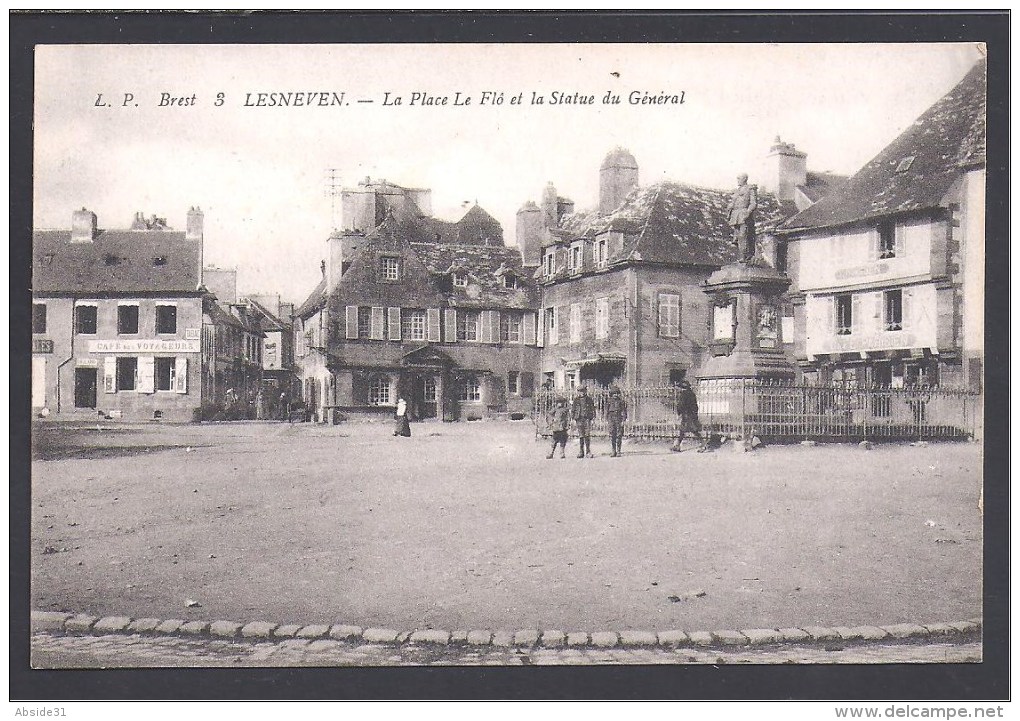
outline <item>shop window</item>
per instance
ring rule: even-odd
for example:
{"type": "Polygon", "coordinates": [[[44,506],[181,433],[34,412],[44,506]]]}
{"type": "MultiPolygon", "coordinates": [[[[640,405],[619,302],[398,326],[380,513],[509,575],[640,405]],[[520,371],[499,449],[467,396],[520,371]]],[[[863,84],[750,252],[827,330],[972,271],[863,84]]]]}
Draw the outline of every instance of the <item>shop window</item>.
{"type": "Polygon", "coordinates": [[[118,391],[132,391],[136,390],[137,376],[137,367],[138,363],[136,357],[118,357],[116,360],[116,379],[118,391]]]}
{"type": "Polygon", "coordinates": [[[391,405],[390,380],[388,376],[374,376],[370,382],[368,390],[369,392],[369,404],[374,406],[391,405]]]}
{"type": "Polygon", "coordinates": [[[457,339],[460,341],[478,341],[478,337],[479,319],[480,315],[478,311],[459,311],[457,314],[457,339]]]}
{"type": "Polygon", "coordinates": [[[118,305],[118,334],[137,334],[139,322],[139,307],[136,305],[118,305]]]}
{"type": "Polygon", "coordinates": [[[79,334],[97,334],[97,306],[85,305],[75,307],[75,332],[79,334]]]}
{"type": "Polygon", "coordinates": [[[47,306],[42,303],[34,303],[33,308],[32,325],[33,333],[46,333],[47,323],[47,306]]]}
{"type": "Polygon", "coordinates": [[[170,391],[176,389],[175,378],[176,362],[176,358],[170,358],[158,357],[154,359],[155,385],[156,391],[170,391]]]}
{"type": "Polygon", "coordinates": [[[886,331],[897,331],[902,330],[903,324],[903,313],[902,290],[884,291],[884,326],[886,331]]]}
{"type": "Polygon", "coordinates": [[[835,297],[836,331],[836,335],[850,335],[852,331],[852,295],[841,295],[835,297]]]}
{"type": "Polygon", "coordinates": [[[156,334],[177,334],[177,310],[176,306],[166,305],[156,305],[156,334]]]}

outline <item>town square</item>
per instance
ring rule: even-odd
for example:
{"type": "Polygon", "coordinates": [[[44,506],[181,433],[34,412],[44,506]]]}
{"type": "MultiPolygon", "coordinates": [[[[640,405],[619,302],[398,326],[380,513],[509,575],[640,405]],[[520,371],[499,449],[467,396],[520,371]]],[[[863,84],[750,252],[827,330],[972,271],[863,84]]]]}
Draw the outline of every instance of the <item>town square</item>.
{"type": "Polygon", "coordinates": [[[1002,429],[987,417],[986,280],[988,57],[983,43],[798,44],[256,45],[197,45],[41,46],[36,65],[35,215],[31,232],[31,349],[30,597],[32,666],[39,669],[248,666],[392,666],[981,664],[985,659],[986,492],[987,438],[1002,429]]]}

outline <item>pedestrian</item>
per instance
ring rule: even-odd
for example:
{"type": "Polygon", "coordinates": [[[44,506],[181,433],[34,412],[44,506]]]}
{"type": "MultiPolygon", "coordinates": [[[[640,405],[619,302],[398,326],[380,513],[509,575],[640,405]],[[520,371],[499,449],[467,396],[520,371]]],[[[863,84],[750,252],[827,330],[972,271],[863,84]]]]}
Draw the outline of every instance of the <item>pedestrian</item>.
{"type": "Polygon", "coordinates": [[[266,414],[265,403],[265,396],[262,388],[260,386],[256,392],[255,405],[255,414],[256,420],[263,420],[266,414]]]}
{"type": "Polygon", "coordinates": [[[225,398],[224,402],[225,408],[225,416],[226,420],[231,421],[236,419],[237,407],[237,397],[233,388],[228,388],[225,394],[225,398]]]}
{"type": "Polygon", "coordinates": [[[591,424],[595,417],[595,409],[593,400],[588,394],[585,386],[581,385],[574,399],[572,410],[572,416],[576,426],[580,447],[578,458],[591,457],[590,440],[591,424]]]}
{"type": "Polygon", "coordinates": [[[707,439],[702,432],[702,427],[698,417],[699,411],[697,398],[689,382],[685,379],[679,382],[679,392],[677,402],[677,412],[680,417],[680,432],[671,449],[677,452],[681,450],[681,443],[688,432],[692,433],[700,442],[699,453],[708,450],[707,439]]]}
{"type": "Polygon", "coordinates": [[[622,456],[623,427],[627,417],[627,406],[618,387],[613,386],[610,391],[605,410],[612,447],[611,457],[617,457],[622,456]]]}
{"type": "Polygon", "coordinates": [[[546,458],[553,459],[557,445],[561,445],[560,458],[565,458],[565,450],[568,438],[569,412],[567,406],[567,402],[565,398],[558,398],[554,406],[549,415],[549,426],[552,433],[552,447],[546,458]]]}
{"type": "Polygon", "coordinates": [[[395,436],[410,437],[411,435],[407,413],[407,401],[401,396],[397,402],[395,418],[396,425],[393,434],[395,436]]]}
{"type": "Polygon", "coordinates": [[[279,399],[279,412],[281,421],[290,421],[290,411],[286,392],[281,392],[279,399]]]}

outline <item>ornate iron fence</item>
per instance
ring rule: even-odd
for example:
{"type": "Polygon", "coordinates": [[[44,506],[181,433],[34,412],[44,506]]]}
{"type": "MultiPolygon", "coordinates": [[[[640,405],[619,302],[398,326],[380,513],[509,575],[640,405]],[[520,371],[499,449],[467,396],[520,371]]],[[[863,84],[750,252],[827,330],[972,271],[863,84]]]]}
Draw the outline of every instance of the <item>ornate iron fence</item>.
{"type": "MultiPolygon", "coordinates": [[[[922,386],[908,387],[853,387],[846,385],[821,386],[781,382],[734,379],[701,381],[695,388],[699,406],[699,417],[705,431],[732,438],[747,438],[754,435],[771,442],[791,442],[803,440],[833,441],[967,439],[974,435],[981,411],[980,396],[968,390],[922,386]]],[[[624,436],[641,439],[667,439],[679,436],[680,426],[677,411],[678,387],[621,388],[629,413],[624,436]]],[[[558,398],[572,399],[572,394],[563,391],[543,390],[535,394],[532,415],[537,435],[548,435],[548,416],[558,398]]],[[[597,413],[592,429],[593,435],[608,435],[604,410],[609,394],[606,389],[590,389],[597,413]]]]}

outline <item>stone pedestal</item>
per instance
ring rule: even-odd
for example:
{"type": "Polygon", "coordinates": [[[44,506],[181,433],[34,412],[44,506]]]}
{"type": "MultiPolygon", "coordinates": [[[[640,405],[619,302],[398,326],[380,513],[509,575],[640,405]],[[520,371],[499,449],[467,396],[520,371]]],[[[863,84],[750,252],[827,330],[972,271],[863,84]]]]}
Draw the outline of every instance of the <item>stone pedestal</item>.
{"type": "Polygon", "coordinates": [[[792,281],[758,258],[748,262],[738,262],[725,266],[714,273],[703,283],[703,291],[711,297],[712,323],[709,345],[711,354],[696,374],[699,381],[728,379],[746,379],[769,380],[792,379],[795,374],[793,366],[783,351],[781,298],[792,281]]]}

